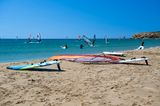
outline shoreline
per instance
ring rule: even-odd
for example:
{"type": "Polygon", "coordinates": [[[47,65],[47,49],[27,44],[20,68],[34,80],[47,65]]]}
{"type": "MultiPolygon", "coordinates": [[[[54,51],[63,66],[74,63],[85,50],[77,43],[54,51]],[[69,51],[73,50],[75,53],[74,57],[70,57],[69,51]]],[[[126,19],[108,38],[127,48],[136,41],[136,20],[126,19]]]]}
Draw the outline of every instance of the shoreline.
{"type": "MultiPolygon", "coordinates": [[[[48,57],[45,58],[35,59],[24,60],[12,61],[8,62],[10,61],[5,62],[1,62],[0,60],[0,64],[7,63],[15,63],[16,62],[17,63],[24,62],[37,61],[39,60],[40,61],[46,60],[50,57],[46,58],[48,57]]],[[[118,51],[114,51],[116,52],[120,52],[125,53],[133,51],[139,51],[135,49],[133,50],[126,50],[120,51],[122,50],[118,51]]],[[[153,47],[145,48],[144,50],[152,49],[156,48],[160,48],[160,46],[157,46],[153,47]]],[[[102,54],[100,53],[94,53],[97,54],[102,54]]],[[[141,51],[141,50],[140,49],[140,51],[141,51]]]]}
{"type": "MultiPolygon", "coordinates": [[[[139,47],[136,48],[132,50],[130,50],[118,51],[116,52],[123,52],[136,51],[142,51],[140,50],[135,50],[139,47]]],[[[143,50],[153,49],[156,48],[160,48],[160,46],[154,46],[156,47],[152,47],[144,48],[143,50]]]]}
{"type": "Polygon", "coordinates": [[[127,58],[145,56],[149,58],[149,65],[145,65],[145,63],[141,62],[137,64],[82,64],[73,62],[63,61],[60,63],[62,71],[58,71],[56,65],[47,66],[36,70],[32,70],[18,71],[6,69],[7,66],[14,65],[29,63],[33,62],[33,64],[42,60],[35,60],[28,62],[12,62],[0,64],[0,71],[1,75],[0,80],[0,105],[3,106],[65,106],[141,106],[159,106],[160,104],[159,97],[160,99],[160,60],[160,47],[155,47],[157,48],[153,48],[136,51],[127,51],[127,58]]]}

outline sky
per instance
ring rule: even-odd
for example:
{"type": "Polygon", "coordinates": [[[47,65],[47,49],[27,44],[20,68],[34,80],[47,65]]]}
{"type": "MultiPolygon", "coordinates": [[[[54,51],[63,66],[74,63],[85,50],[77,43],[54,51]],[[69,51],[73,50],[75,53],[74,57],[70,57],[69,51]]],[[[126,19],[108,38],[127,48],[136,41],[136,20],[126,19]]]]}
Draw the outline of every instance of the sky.
{"type": "Polygon", "coordinates": [[[42,38],[77,38],[78,35],[86,35],[92,37],[95,33],[98,38],[104,38],[105,35],[109,38],[119,38],[124,36],[129,37],[137,33],[143,32],[160,31],[160,0],[0,0],[0,38],[14,38],[17,36],[20,38],[28,38],[29,34],[32,34],[32,36],[36,36],[37,33],[41,33],[42,38]]]}

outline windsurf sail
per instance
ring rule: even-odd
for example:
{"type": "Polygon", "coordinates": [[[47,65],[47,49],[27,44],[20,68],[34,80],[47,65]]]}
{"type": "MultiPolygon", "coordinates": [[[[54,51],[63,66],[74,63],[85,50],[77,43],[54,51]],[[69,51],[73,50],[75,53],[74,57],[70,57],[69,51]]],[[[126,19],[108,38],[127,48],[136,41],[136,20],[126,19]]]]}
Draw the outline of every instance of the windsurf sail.
{"type": "MultiPolygon", "coordinates": [[[[89,39],[88,37],[85,36],[85,35],[82,36],[82,38],[85,41],[86,44],[88,44],[89,46],[93,47],[95,42],[95,38],[94,39],[93,41],[89,39]]],[[[94,37],[95,37],[95,36],[94,37]]]]}
{"type": "Polygon", "coordinates": [[[107,36],[106,35],[104,39],[106,44],[109,43],[107,36]]]}
{"type": "Polygon", "coordinates": [[[94,46],[96,39],[96,35],[94,35],[92,42],[93,46],[94,46]]]}
{"type": "Polygon", "coordinates": [[[32,35],[30,34],[26,43],[30,43],[31,41],[31,39],[32,35]]]}
{"type": "Polygon", "coordinates": [[[38,33],[36,39],[33,38],[35,37],[32,37],[31,33],[28,38],[27,42],[23,42],[26,43],[40,43],[41,41],[41,35],[42,34],[38,33]]]}
{"type": "Polygon", "coordinates": [[[77,55],[71,54],[73,55],[58,55],[50,57],[48,60],[64,60],[73,62],[86,63],[114,63],[118,64],[125,63],[129,63],[138,62],[145,61],[146,65],[148,65],[148,58],[144,57],[139,58],[123,59],[119,57],[110,55],[103,55],[105,56],[99,55],[90,55],[92,54],[86,55],[77,55]]]}
{"type": "Polygon", "coordinates": [[[40,42],[41,42],[41,34],[39,32],[37,35],[37,41],[40,42]]]}
{"type": "Polygon", "coordinates": [[[78,34],[77,40],[81,40],[81,36],[79,35],[78,34]]]}
{"type": "Polygon", "coordinates": [[[65,60],[75,62],[79,62],[83,63],[90,62],[110,62],[110,63],[119,61],[121,59],[119,57],[115,56],[105,55],[107,56],[95,55],[56,55],[58,56],[53,56],[48,59],[49,60],[65,60]]]}

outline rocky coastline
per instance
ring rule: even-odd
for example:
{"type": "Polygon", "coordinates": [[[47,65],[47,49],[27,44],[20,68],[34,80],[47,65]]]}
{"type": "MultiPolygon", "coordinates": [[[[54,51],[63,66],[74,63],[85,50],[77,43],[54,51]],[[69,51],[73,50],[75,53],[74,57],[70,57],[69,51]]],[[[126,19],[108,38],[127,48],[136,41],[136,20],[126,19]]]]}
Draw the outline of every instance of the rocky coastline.
{"type": "Polygon", "coordinates": [[[149,32],[139,33],[132,36],[132,38],[137,39],[149,38],[154,39],[160,38],[160,31],[156,31],[158,32],[149,32]]]}

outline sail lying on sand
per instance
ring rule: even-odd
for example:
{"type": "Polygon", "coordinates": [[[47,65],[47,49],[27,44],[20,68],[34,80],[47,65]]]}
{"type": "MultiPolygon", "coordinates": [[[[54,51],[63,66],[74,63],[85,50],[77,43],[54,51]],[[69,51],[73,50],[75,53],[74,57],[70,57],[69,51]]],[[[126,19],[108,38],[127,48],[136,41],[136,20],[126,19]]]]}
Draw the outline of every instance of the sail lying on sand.
{"type": "Polygon", "coordinates": [[[48,60],[64,60],[73,62],[84,63],[114,63],[118,64],[131,63],[145,61],[146,65],[148,65],[148,60],[147,62],[148,58],[147,57],[135,58],[127,59],[123,59],[117,56],[105,55],[104,56],[100,55],[94,55],[88,54],[90,55],[58,55],[50,57],[48,60]]]}
{"type": "Polygon", "coordinates": [[[88,62],[110,62],[111,63],[119,61],[121,59],[119,57],[113,56],[108,55],[108,56],[94,55],[56,55],[58,56],[53,56],[48,59],[51,60],[65,60],[75,62],[87,63],[88,62]]]}

